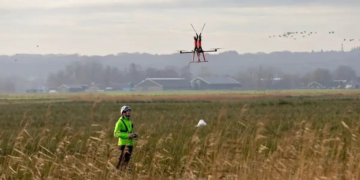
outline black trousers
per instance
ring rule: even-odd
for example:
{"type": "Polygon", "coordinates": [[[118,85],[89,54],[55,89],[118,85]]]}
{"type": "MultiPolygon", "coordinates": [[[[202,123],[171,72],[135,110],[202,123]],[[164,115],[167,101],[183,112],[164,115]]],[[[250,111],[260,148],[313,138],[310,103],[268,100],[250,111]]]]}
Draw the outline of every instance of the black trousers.
{"type": "Polygon", "coordinates": [[[132,153],[133,149],[133,146],[128,146],[123,145],[119,146],[120,153],[118,161],[116,168],[122,170],[126,168],[131,158],[132,153]]]}

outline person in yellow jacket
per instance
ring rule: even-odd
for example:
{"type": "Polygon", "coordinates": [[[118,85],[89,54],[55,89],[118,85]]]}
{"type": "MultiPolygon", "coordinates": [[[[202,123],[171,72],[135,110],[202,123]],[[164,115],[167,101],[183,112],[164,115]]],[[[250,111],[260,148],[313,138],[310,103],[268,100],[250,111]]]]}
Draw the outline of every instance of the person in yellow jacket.
{"type": "MultiPolygon", "coordinates": [[[[137,133],[136,135],[133,131],[133,125],[131,121],[130,122],[131,108],[128,106],[122,106],[120,112],[122,115],[118,120],[115,126],[114,133],[114,137],[115,137],[119,138],[118,143],[119,148],[120,150],[120,154],[118,162],[116,168],[118,169],[122,169],[126,168],[130,160],[132,154],[133,148],[134,138],[137,138],[137,133]]],[[[130,167],[128,171],[131,171],[130,167]]]]}

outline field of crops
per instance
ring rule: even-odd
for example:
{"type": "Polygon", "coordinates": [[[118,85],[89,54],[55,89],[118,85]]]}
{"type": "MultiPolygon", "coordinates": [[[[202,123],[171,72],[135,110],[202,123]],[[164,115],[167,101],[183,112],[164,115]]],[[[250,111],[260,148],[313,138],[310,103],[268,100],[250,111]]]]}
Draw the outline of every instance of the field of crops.
{"type": "Polygon", "coordinates": [[[29,101],[34,102],[34,100],[41,102],[53,102],[77,100],[82,100],[87,99],[91,101],[96,100],[115,100],[113,99],[122,100],[128,99],[133,100],[142,100],[167,99],[165,100],[174,99],[183,99],[184,96],[187,99],[209,99],[205,97],[212,97],[210,98],[222,96],[221,97],[223,100],[225,96],[234,99],[234,97],[238,98],[259,97],[273,97],[292,96],[335,95],[360,94],[360,90],[353,90],[349,89],[345,90],[341,89],[332,89],[308,90],[305,89],[301,90],[295,90],[263,91],[245,91],[241,90],[237,91],[171,91],[149,92],[125,92],[121,91],[105,92],[98,92],[92,93],[88,92],[70,93],[60,93],[50,94],[46,93],[24,94],[0,94],[0,103],[4,103],[27,102],[29,101]]]}
{"type": "Polygon", "coordinates": [[[155,179],[230,179],[251,180],[260,179],[264,180],[287,179],[360,179],[360,144],[359,140],[360,126],[360,106],[359,95],[353,92],[319,93],[319,96],[299,95],[283,92],[254,95],[234,93],[225,94],[139,95],[82,95],[67,97],[67,101],[42,101],[40,104],[37,98],[17,103],[5,97],[0,105],[0,179],[155,179]],[[117,140],[113,135],[114,126],[119,116],[119,108],[124,104],[132,106],[132,118],[135,130],[140,136],[136,141],[131,164],[133,171],[131,175],[124,174],[115,169],[118,156],[117,140]],[[200,119],[204,119],[208,125],[204,127],[194,127],[200,119]]]}

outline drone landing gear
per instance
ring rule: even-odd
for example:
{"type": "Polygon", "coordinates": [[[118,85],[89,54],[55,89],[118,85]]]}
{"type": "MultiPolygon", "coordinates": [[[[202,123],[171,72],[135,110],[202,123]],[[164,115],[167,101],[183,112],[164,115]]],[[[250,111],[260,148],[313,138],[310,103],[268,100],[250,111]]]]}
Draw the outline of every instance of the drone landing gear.
{"type": "Polygon", "coordinates": [[[204,53],[202,51],[203,58],[205,63],[206,62],[209,62],[207,61],[206,60],[204,53]]]}
{"type": "Polygon", "coordinates": [[[205,60],[203,61],[193,62],[196,63],[203,63],[210,62],[205,60]]]}
{"type": "Polygon", "coordinates": [[[205,57],[204,53],[198,53],[197,52],[198,61],[194,61],[195,52],[193,55],[193,61],[191,62],[189,62],[189,64],[194,63],[201,63],[208,62],[205,57]],[[203,56],[203,59],[205,60],[201,61],[200,57],[201,55],[200,54],[204,55],[203,56]]]}

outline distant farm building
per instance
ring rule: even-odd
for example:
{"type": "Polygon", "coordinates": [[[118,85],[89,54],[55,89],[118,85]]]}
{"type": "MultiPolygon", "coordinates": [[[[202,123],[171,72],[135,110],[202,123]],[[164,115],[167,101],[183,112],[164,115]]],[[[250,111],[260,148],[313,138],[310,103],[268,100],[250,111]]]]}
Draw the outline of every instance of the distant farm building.
{"type": "Polygon", "coordinates": [[[87,90],[89,92],[94,92],[105,91],[106,87],[105,85],[98,83],[91,83],[91,84],[87,90]]]}
{"type": "Polygon", "coordinates": [[[82,84],[76,85],[64,84],[59,87],[58,88],[58,92],[64,93],[75,92],[86,92],[84,91],[88,89],[88,85],[82,84]]]}
{"type": "Polygon", "coordinates": [[[183,78],[147,78],[138,84],[134,86],[134,90],[137,91],[176,91],[187,90],[191,90],[191,85],[189,81],[183,78]]]}
{"type": "Polygon", "coordinates": [[[355,81],[353,84],[348,84],[348,80],[332,80],[334,81],[320,82],[313,82],[308,84],[308,88],[313,89],[345,89],[347,85],[352,85],[356,86],[356,85],[355,81]]]}
{"type": "Polygon", "coordinates": [[[308,88],[313,89],[322,89],[325,87],[323,85],[317,82],[312,82],[308,84],[308,88]]]}
{"type": "Polygon", "coordinates": [[[88,89],[88,92],[92,92],[107,91],[132,91],[132,84],[131,82],[129,83],[111,83],[107,85],[106,85],[99,83],[92,83],[88,89]]]}
{"type": "Polygon", "coordinates": [[[345,87],[347,89],[359,89],[360,87],[360,83],[358,79],[350,79],[350,80],[346,82],[345,87]]]}
{"type": "Polygon", "coordinates": [[[133,83],[131,82],[127,83],[112,83],[110,87],[111,87],[111,91],[132,91],[133,85],[133,83]]]}
{"type": "Polygon", "coordinates": [[[38,93],[40,91],[37,89],[28,89],[24,92],[29,93],[38,93]]]}
{"type": "Polygon", "coordinates": [[[234,79],[230,77],[198,77],[191,80],[191,82],[192,87],[196,90],[231,90],[240,89],[241,87],[241,83],[234,79]]]}

